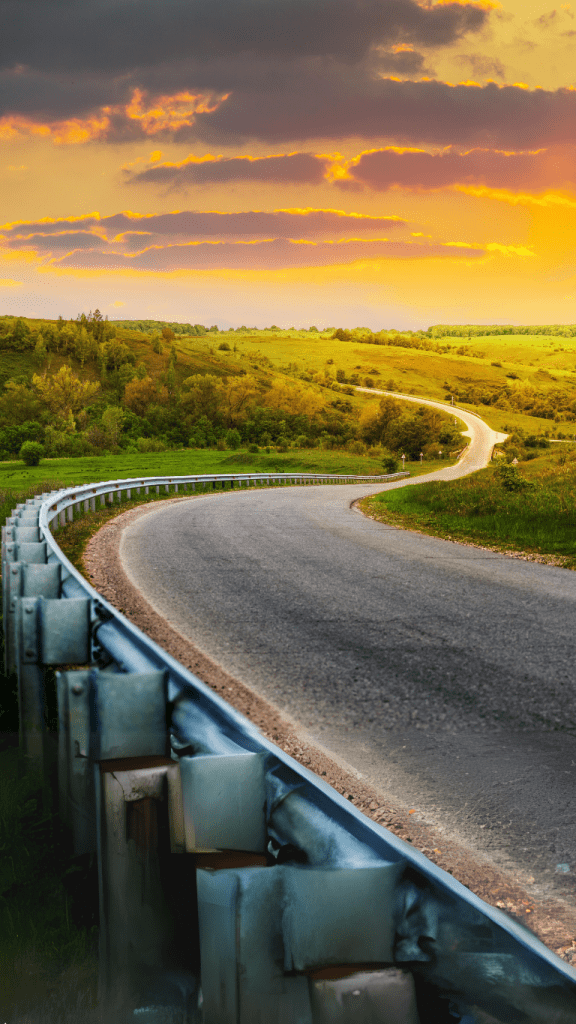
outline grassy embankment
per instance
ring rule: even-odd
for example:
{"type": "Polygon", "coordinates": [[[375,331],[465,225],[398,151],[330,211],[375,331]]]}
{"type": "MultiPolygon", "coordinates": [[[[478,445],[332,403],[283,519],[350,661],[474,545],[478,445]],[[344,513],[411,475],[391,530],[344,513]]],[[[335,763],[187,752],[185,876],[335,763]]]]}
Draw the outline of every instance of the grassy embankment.
{"type": "Polygon", "coordinates": [[[561,453],[549,453],[520,464],[514,473],[514,467],[502,469],[495,465],[463,479],[449,482],[433,482],[379,494],[362,502],[363,511],[383,522],[453,540],[468,542],[501,550],[523,552],[528,556],[572,569],[576,568],[576,446],[565,444],[561,453]]]}

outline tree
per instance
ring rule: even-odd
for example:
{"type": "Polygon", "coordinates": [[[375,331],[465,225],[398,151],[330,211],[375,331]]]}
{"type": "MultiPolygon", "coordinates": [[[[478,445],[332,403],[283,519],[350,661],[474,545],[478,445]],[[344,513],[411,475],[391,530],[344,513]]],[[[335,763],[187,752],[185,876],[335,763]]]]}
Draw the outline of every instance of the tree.
{"type": "Polygon", "coordinates": [[[118,406],[107,406],[102,414],[101,418],[102,426],[111,445],[115,447],[118,445],[122,431],[122,428],[126,417],[126,413],[124,409],[118,406]]]}
{"type": "Polygon", "coordinates": [[[242,417],[250,400],[256,397],[259,393],[259,385],[257,379],[250,375],[243,375],[241,376],[229,378],[225,386],[225,399],[227,410],[227,420],[229,424],[232,424],[242,417]]]}
{"type": "Polygon", "coordinates": [[[8,380],[5,386],[5,391],[0,397],[0,425],[22,424],[28,421],[36,421],[41,414],[42,405],[37,396],[26,384],[20,381],[8,380]]]}
{"type": "Polygon", "coordinates": [[[158,400],[158,395],[157,388],[155,383],[149,375],[141,379],[137,379],[133,380],[126,385],[124,391],[124,401],[130,410],[140,416],[144,416],[149,406],[158,400]]]}
{"type": "Polygon", "coordinates": [[[66,424],[66,430],[75,430],[75,416],[96,394],[101,386],[96,382],[83,382],[75,376],[69,366],[63,365],[55,376],[42,376],[34,375],[32,381],[33,388],[39,398],[50,410],[54,415],[56,419],[66,424]]]}
{"type": "Polygon", "coordinates": [[[321,395],[311,388],[279,379],[274,382],[272,386],[262,397],[262,404],[271,409],[279,409],[291,414],[312,417],[318,414],[324,407],[324,401],[321,395]]]}
{"type": "Polygon", "coordinates": [[[186,411],[192,412],[195,417],[206,416],[210,421],[214,422],[223,405],[225,396],[225,386],[221,378],[210,374],[195,374],[183,381],[183,389],[185,393],[182,400],[182,404],[186,411]]]}
{"type": "Polygon", "coordinates": [[[175,333],[170,327],[166,326],[162,330],[162,337],[165,342],[169,343],[173,342],[175,338],[175,333]]]}
{"type": "Polygon", "coordinates": [[[442,421],[440,416],[432,410],[421,408],[414,414],[406,413],[392,422],[385,434],[386,445],[393,450],[398,451],[402,450],[412,458],[417,458],[424,447],[437,439],[442,421]]]}
{"type": "Polygon", "coordinates": [[[402,405],[400,401],[389,396],[385,396],[377,403],[371,401],[362,411],[359,421],[359,431],[363,439],[370,444],[383,440],[387,434],[390,424],[402,415],[402,405]]]}
{"type": "Polygon", "coordinates": [[[80,326],[72,343],[74,354],[79,361],[82,368],[87,359],[95,353],[95,343],[90,337],[84,325],[80,326]]]}

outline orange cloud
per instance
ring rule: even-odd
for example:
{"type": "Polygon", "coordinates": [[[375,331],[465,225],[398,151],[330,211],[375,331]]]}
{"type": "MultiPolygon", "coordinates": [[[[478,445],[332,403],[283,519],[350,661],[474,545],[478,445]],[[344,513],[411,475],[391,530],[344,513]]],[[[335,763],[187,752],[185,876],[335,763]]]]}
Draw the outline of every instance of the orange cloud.
{"type": "Polygon", "coordinates": [[[55,145],[76,145],[94,141],[117,141],[149,137],[173,132],[184,127],[191,127],[195,122],[196,115],[213,113],[227,99],[229,94],[179,92],[173,95],[161,95],[149,101],[146,92],[134,88],[131,100],[125,104],[102,106],[97,114],[89,117],[42,122],[23,116],[5,116],[0,118],[0,141],[10,141],[20,137],[33,136],[51,139],[55,145]]]}

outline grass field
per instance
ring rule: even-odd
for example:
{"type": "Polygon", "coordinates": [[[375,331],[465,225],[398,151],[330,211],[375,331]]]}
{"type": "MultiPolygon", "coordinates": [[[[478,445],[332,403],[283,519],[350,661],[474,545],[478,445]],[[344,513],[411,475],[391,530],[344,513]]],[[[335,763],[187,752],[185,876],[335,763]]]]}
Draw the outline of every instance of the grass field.
{"type": "MultiPolygon", "coordinates": [[[[312,449],[275,453],[225,452],[186,449],[186,450],[147,454],[122,454],[96,457],[45,460],[37,467],[27,467],[21,462],[0,463],[0,492],[25,491],[31,495],[54,488],[39,485],[47,480],[57,486],[65,487],[100,481],[137,478],[144,476],[169,476],[223,473],[287,472],[370,475],[383,473],[381,458],[368,455],[355,455],[342,451],[312,449]]],[[[415,476],[451,463],[454,459],[422,463],[406,462],[406,468],[415,476]]]]}
{"type": "Polygon", "coordinates": [[[384,522],[454,540],[470,542],[503,550],[519,551],[572,569],[576,568],[576,445],[567,451],[546,455],[520,464],[517,471],[509,470],[508,481],[497,466],[492,466],[469,477],[449,482],[435,482],[379,494],[361,503],[365,512],[384,522]]]}
{"type": "MultiPolygon", "coordinates": [[[[453,387],[472,386],[480,390],[504,384],[512,378],[515,386],[525,383],[543,392],[560,388],[576,394],[576,339],[535,335],[503,335],[472,338],[439,338],[438,343],[449,350],[441,353],[384,345],[373,345],[357,341],[345,342],[331,338],[331,332],[315,333],[296,331],[241,333],[232,331],[202,338],[176,337],[176,348],[191,357],[217,360],[237,369],[252,370],[266,368],[296,376],[304,372],[334,376],[339,368],[348,376],[358,373],[362,385],[366,377],[373,379],[375,387],[419,396],[443,400],[453,387]],[[231,346],[229,354],[218,351],[218,345],[224,342],[231,346]]],[[[529,433],[576,434],[576,423],[565,418],[557,422],[491,406],[461,402],[462,407],[476,412],[495,429],[509,432],[521,428],[529,433]]],[[[374,400],[355,396],[354,404],[374,400]]]]}

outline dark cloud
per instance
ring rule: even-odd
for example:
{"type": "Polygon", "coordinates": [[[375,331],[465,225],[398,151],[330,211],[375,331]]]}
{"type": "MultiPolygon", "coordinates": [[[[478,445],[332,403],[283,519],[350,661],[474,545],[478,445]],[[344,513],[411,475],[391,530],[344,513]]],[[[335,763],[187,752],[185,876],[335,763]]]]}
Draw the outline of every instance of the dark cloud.
{"type": "Polygon", "coordinates": [[[205,243],[148,248],[134,256],[113,253],[85,252],[73,252],[51,264],[59,268],[103,270],[134,270],[158,272],[187,270],[235,269],[261,271],[279,269],[319,267],[352,263],[363,260],[388,259],[417,259],[437,257],[452,258],[477,258],[485,255],[484,250],[438,244],[425,245],[418,243],[396,242],[385,240],[354,240],[331,243],[308,244],[281,239],[252,243],[205,243]]]}
{"type": "Polygon", "coordinates": [[[126,183],[158,183],[180,188],[190,185],[210,184],[234,181],[254,181],[277,184],[294,183],[318,184],[322,181],[330,160],[305,152],[251,159],[245,156],[227,159],[208,159],[199,161],[188,158],[180,163],[154,164],[141,171],[131,170],[124,171],[126,183]]]}
{"type": "Polygon", "coordinates": [[[276,93],[266,94],[237,91],[212,114],[198,114],[193,133],[208,144],[237,143],[252,139],[278,143],[295,139],[340,138],[394,139],[405,144],[476,146],[507,149],[529,149],[572,142],[576,135],[576,91],[563,88],[553,92],[542,89],[530,90],[516,86],[499,86],[492,82],[482,87],[463,85],[452,86],[439,81],[399,81],[387,79],[354,85],[335,76],[325,75],[313,79],[302,76],[293,86],[289,96],[276,93]]]}
{"type": "Polygon", "coordinates": [[[475,4],[453,3],[424,6],[412,0],[226,0],[93,0],[81,3],[62,0],[4,0],[0,7],[0,67],[24,66],[45,72],[124,75],[140,69],[177,61],[227,58],[246,53],[287,57],[333,56],[352,63],[362,59],[371,46],[409,39],[425,46],[449,45],[465,32],[481,28],[489,15],[487,9],[475,4]]]}
{"type": "Polygon", "coordinates": [[[102,247],[106,243],[100,238],[94,234],[82,232],[67,232],[58,234],[47,235],[41,234],[33,234],[22,237],[13,238],[10,245],[10,249],[35,250],[39,252],[45,251],[52,252],[60,250],[69,252],[73,249],[102,247]]]}
{"type": "MultiPolygon", "coordinates": [[[[389,50],[396,44],[431,48],[449,45],[466,33],[481,29],[489,16],[488,9],[474,3],[421,4],[411,0],[180,0],[2,0],[0,7],[0,115],[30,117],[43,122],[100,116],[106,106],[111,124],[103,137],[117,141],[134,140],[147,134],[144,123],[120,110],[129,103],[136,89],[150,96],[152,103],[182,92],[222,93],[238,89],[253,89],[259,94],[275,93],[286,96],[305,69],[321,74],[324,63],[360,81],[371,74],[372,56],[379,47],[389,50]]],[[[408,74],[422,72],[422,57],[405,52],[381,57],[381,68],[408,74]]]]}
{"type": "MultiPolygon", "coordinates": [[[[419,50],[446,45],[486,24],[488,8],[466,3],[419,4],[414,0],[217,0],[91,0],[81,3],[70,0],[4,0],[0,5],[0,35],[3,56],[0,60],[0,114],[51,124],[73,119],[82,119],[86,129],[53,129],[55,139],[94,138],[114,143],[149,138],[232,146],[254,141],[303,147],[307,140],[356,138],[421,145],[527,149],[572,142],[576,129],[576,93],[570,90],[529,90],[514,86],[452,86],[439,81],[409,81],[383,77],[388,74],[418,76],[425,70],[419,50]]],[[[289,169],[287,163],[249,168],[223,162],[219,169],[181,168],[183,177],[230,173],[243,169],[250,175],[284,173],[317,175],[319,167],[302,153],[289,169]]],[[[503,74],[498,61],[471,57],[479,73],[503,74]]],[[[151,180],[169,172],[148,167],[143,173],[151,180]]],[[[131,180],[142,180],[136,171],[131,180]]]]}
{"type": "Polygon", "coordinates": [[[411,49],[408,49],[395,52],[388,51],[379,51],[377,59],[375,63],[381,73],[388,73],[396,75],[431,75],[433,70],[426,66],[424,56],[420,53],[411,49]]]}
{"type": "Polygon", "coordinates": [[[340,237],[366,233],[385,232],[406,226],[406,221],[394,218],[364,216],[320,209],[299,212],[283,211],[250,211],[231,213],[186,211],[149,216],[122,213],[104,218],[86,218],[59,220],[50,225],[39,222],[27,224],[21,223],[0,228],[0,235],[11,248],[15,245],[48,249],[66,246],[65,238],[80,238],[78,246],[69,244],[68,248],[99,245],[101,240],[94,234],[89,233],[91,228],[105,234],[108,241],[128,239],[131,247],[143,248],[151,238],[163,240],[185,238],[190,241],[204,237],[217,238],[231,236],[252,238],[257,237],[312,238],[326,235],[340,237]]]}
{"type": "Polygon", "coordinates": [[[462,154],[452,149],[435,155],[421,151],[398,152],[390,148],[365,153],[348,169],[352,179],[359,184],[381,191],[397,186],[412,189],[435,189],[460,184],[478,184],[517,191],[524,189],[535,190],[550,187],[573,187],[576,183],[576,149],[572,146],[533,153],[508,153],[477,149],[462,154]]]}

